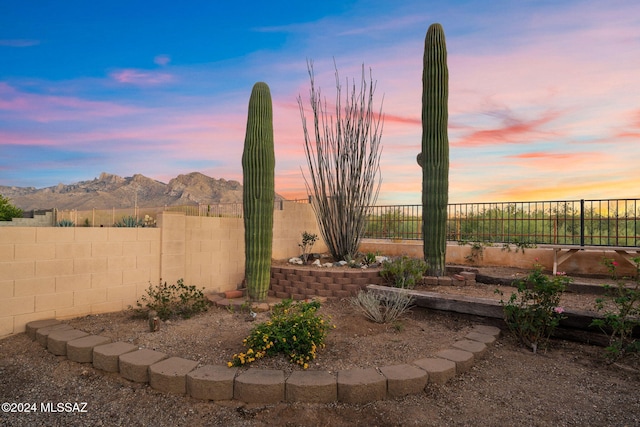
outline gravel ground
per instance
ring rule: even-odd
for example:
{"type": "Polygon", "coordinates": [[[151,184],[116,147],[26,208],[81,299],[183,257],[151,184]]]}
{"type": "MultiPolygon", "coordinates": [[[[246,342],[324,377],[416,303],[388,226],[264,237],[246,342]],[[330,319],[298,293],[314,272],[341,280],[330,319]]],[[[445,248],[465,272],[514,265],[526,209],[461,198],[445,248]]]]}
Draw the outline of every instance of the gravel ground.
{"type": "MultiPolygon", "coordinates": [[[[23,334],[0,340],[0,400],[15,405],[8,407],[22,412],[0,412],[0,425],[15,426],[120,426],[256,426],[271,425],[294,426],[504,426],[517,425],[546,426],[640,426],[640,360],[631,357],[612,365],[605,364],[602,348],[554,339],[549,351],[535,355],[520,346],[508,335],[503,336],[469,371],[440,386],[429,385],[423,393],[401,399],[357,405],[334,403],[325,405],[292,403],[268,405],[248,405],[238,401],[209,402],[157,392],[145,384],[135,384],[116,375],[95,370],[91,365],[70,362],[63,356],[54,356],[23,334]]],[[[336,370],[408,362],[431,354],[463,336],[471,325],[485,320],[415,309],[397,327],[372,324],[353,312],[345,301],[323,305],[324,314],[331,316],[337,328],[329,333],[327,345],[310,369],[336,370]]],[[[181,320],[163,324],[159,332],[147,333],[145,321],[131,319],[124,313],[83,317],[70,322],[74,327],[209,364],[224,364],[234,352],[242,351],[241,341],[253,324],[246,321],[246,315],[213,308],[207,313],[185,321],[181,320]]],[[[256,367],[274,367],[289,371],[297,368],[284,359],[264,360],[256,367]]]]}

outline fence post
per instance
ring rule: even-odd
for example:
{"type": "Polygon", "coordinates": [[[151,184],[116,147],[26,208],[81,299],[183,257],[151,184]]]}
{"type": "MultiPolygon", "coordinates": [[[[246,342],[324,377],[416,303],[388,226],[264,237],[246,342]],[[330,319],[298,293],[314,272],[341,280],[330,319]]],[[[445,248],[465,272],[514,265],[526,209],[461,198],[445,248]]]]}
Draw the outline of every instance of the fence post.
{"type": "Polygon", "coordinates": [[[585,222],[584,213],[585,215],[584,208],[584,199],[581,199],[580,202],[580,246],[584,246],[585,242],[585,237],[584,228],[585,222]]]}

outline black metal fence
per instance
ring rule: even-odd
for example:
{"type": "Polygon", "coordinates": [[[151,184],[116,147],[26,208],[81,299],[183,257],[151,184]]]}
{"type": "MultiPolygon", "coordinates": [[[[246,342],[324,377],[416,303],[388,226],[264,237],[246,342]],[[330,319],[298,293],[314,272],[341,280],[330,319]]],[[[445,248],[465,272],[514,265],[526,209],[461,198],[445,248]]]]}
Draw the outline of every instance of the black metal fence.
{"type": "MultiPolygon", "coordinates": [[[[451,241],[526,244],[559,244],[589,246],[605,246],[640,247],[640,199],[607,199],[599,200],[543,201],[450,204],[448,208],[447,239],[451,241]]],[[[422,205],[390,205],[388,206],[376,206],[371,208],[364,237],[384,239],[422,239],[422,205]]]]}

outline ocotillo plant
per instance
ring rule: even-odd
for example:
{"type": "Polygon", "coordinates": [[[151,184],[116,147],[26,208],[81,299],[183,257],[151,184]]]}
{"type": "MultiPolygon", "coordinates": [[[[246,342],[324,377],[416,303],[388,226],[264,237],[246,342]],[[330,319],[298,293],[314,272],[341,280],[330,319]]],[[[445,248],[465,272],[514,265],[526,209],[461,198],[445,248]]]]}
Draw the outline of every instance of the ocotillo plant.
{"type": "Polygon", "coordinates": [[[249,102],[247,125],[242,159],[243,175],[243,201],[245,236],[245,278],[248,295],[252,300],[261,301],[266,299],[269,288],[273,230],[274,188],[274,173],[275,163],[273,129],[272,102],[269,88],[266,83],[259,82],[254,85],[249,102]]]}
{"type": "Polygon", "coordinates": [[[448,133],[448,76],[446,42],[442,26],[436,22],[429,27],[425,39],[425,46],[423,62],[422,127],[422,151],[418,156],[418,162],[422,168],[423,242],[424,258],[428,265],[428,275],[438,276],[445,275],[446,230],[448,195],[449,150],[448,133]]]}

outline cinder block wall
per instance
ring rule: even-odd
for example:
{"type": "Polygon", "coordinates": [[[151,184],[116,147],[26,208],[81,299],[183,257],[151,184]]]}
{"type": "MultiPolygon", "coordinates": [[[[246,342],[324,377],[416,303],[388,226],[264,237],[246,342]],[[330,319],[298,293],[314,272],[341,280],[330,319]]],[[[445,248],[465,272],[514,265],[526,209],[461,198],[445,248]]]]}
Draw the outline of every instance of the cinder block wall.
{"type": "MultiPolygon", "coordinates": [[[[530,269],[536,264],[542,265],[545,270],[549,271],[553,270],[554,251],[550,248],[529,248],[519,252],[514,245],[508,251],[503,249],[502,245],[483,247],[482,251],[472,258],[472,248],[468,245],[460,245],[456,242],[448,242],[446,254],[446,262],[450,264],[475,266],[473,265],[514,267],[526,269],[530,269]]],[[[601,261],[604,257],[616,260],[620,265],[617,272],[621,275],[633,276],[636,270],[623,258],[614,251],[603,250],[580,251],[559,266],[558,270],[571,274],[601,275],[605,276],[609,274],[607,268],[601,261]]],[[[360,246],[360,252],[378,252],[386,256],[398,256],[405,255],[416,258],[423,258],[423,250],[422,241],[407,240],[396,242],[379,239],[364,239],[360,246]]]]}
{"type": "Polygon", "coordinates": [[[160,271],[160,230],[152,228],[97,228],[12,227],[3,229],[0,233],[0,336],[24,331],[25,324],[30,321],[49,317],[68,318],[89,314],[117,311],[135,303],[137,298],[150,283],[158,280],[160,271]]]}
{"type": "MultiPolygon", "coordinates": [[[[183,213],[163,212],[158,216],[156,228],[70,227],[8,227],[0,229],[0,337],[22,332],[29,321],[53,317],[61,319],[97,313],[118,311],[133,305],[143,295],[150,284],[157,284],[160,280],[172,283],[183,277],[185,284],[204,288],[208,291],[219,292],[238,288],[244,277],[244,226],[242,218],[191,217],[183,213]]],[[[274,211],[273,258],[281,259],[299,255],[302,231],[306,231],[320,235],[310,204],[284,203],[284,210],[274,211]]],[[[317,252],[326,252],[326,245],[319,240],[313,250],[317,252]]]]}
{"type": "Polygon", "coordinates": [[[312,251],[316,253],[324,253],[329,250],[323,240],[311,205],[292,202],[284,202],[284,209],[274,211],[274,231],[272,255],[273,259],[287,259],[301,254],[301,249],[298,245],[302,240],[302,235],[305,231],[318,236],[318,240],[313,246],[312,251]]]}

